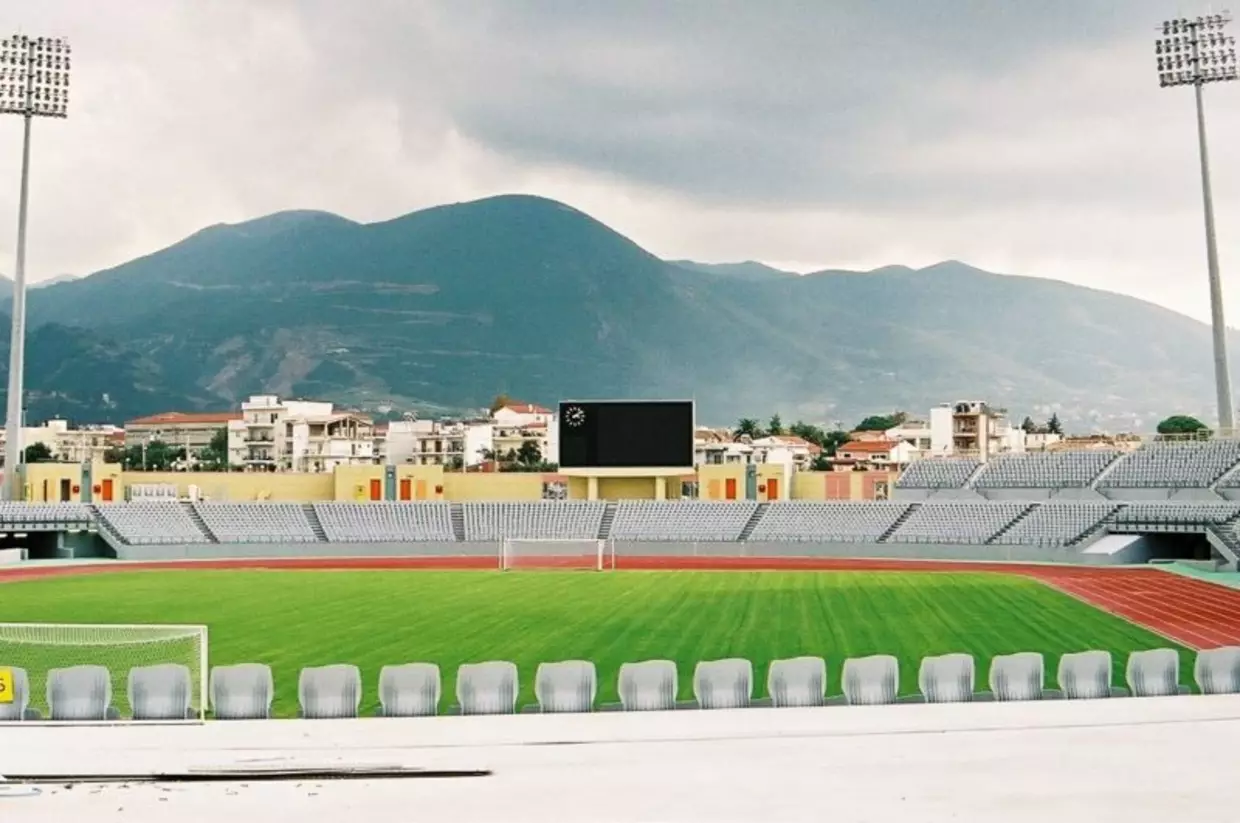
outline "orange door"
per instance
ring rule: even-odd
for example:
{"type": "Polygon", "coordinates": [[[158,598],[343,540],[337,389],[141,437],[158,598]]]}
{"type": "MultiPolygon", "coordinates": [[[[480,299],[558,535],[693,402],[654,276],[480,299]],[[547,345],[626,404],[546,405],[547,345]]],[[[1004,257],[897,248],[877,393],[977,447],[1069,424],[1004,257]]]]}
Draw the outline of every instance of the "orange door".
{"type": "Polygon", "coordinates": [[[779,481],[775,478],[769,478],[766,483],[768,500],[779,500],[779,481]]]}
{"type": "Polygon", "coordinates": [[[411,480],[408,478],[403,478],[399,480],[399,499],[403,501],[407,501],[411,500],[411,480]]]}
{"type": "Polygon", "coordinates": [[[113,499],[113,492],[114,482],[112,478],[103,478],[101,485],[101,497],[104,502],[111,502],[113,499]]]}
{"type": "Polygon", "coordinates": [[[381,479],[376,478],[370,480],[370,499],[373,501],[378,501],[382,499],[383,493],[383,485],[381,479]]]}
{"type": "Polygon", "coordinates": [[[729,500],[733,500],[737,499],[737,482],[735,478],[727,478],[725,481],[725,499],[729,500]]]}
{"type": "Polygon", "coordinates": [[[426,481],[422,479],[418,479],[416,482],[416,500],[423,500],[427,499],[427,485],[426,481]]]}

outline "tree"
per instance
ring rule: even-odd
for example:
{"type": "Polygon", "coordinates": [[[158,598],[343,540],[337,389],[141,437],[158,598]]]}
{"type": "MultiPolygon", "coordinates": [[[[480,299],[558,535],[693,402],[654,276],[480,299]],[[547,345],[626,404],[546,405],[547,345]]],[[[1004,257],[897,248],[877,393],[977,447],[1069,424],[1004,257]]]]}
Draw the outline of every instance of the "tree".
{"type": "Polygon", "coordinates": [[[859,431],[885,431],[899,426],[907,420],[907,415],[903,412],[896,412],[889,415],[872,415],[864,419],[856,426],[854,430],[859,431]]]}
{"type": "Polygon", "coordinates": [[[497,411],[511,404],[512,400],[507,394],[501,393],[494,397],[489,407],[490,414],[493,414],[497,411]]]}
{"type": "Polygon", "coordinates": [[[126,448],[122,465],[126,470],[160,471],[171,471],[177,462],[185,459],[185,449],[174,447],[163,441],[155,439],[143,444],[137,444],[126,448]]]}
{"type": "Polygon", "coordinates": [[[1026,416],[1019,427],[1027,434],[1035,432],[1037,427],[1031,417],[1026,416]]]}
{"type": "Polygon", "coordinates": [[[770,418],[768,425],[768,434],[775,436],[784,435],[784,429],[780,415],[777,413],[770,418]]]}
{"type": "Polygon", "coordinates": [[[516,462],[524,466],[536,466],[542,464],[542,457],[541,450],[537,442],[532,440],[524,440],[515,455],[516,462]]]}
{"type": "Polygon", "coordinates": [[[25,448],[25,460],[26,464],[55,462],[55,458],[51,448],[44,443],[40,442],[35,442],[25,448]]]}
{"type": "Polygon", "coordinates": [[[824,453],[833,457],[841,446],[849,441],[850,437],[850,433],[840,430],[836,430],[826,433],[823,445],[824,453]]]}
{"type": "Polygon", "coordinates": [[[1046,424],[1046,431],[1051,434],[1062,435],[1063,432],[1062,425],[1056,413],[1053,413],[1051,417],[1046,424]]]}
{"type": "Polygon", "coordinates": [[[734,430],[734,437],[748,436],[752,439],[757,439],[764,436],[757,419],[747,418],[742,418],[737,424],[734,430]]]}
{"type": "Polygon", "coordinates": [[[1158,423],[1156,430],[1159,435],[1209,435],[1209,430],[1207,426],[1195,417],[1187,415],[1173,415],[1158,423]]]}
{"type": "Polygon", "coordinates": [[[197,453],[195,457],[199,468],[206,471],[227,471],[229,467],[228,442],[228,429],[223,427],[217,429],[208,445],[197,453]]]}
{"type": "Polygon", "coordinates": [[[833,467],[830,457],[824,452],[816,456],[810,463],[810,470],[815,471],[831,471],[833,467]]]}

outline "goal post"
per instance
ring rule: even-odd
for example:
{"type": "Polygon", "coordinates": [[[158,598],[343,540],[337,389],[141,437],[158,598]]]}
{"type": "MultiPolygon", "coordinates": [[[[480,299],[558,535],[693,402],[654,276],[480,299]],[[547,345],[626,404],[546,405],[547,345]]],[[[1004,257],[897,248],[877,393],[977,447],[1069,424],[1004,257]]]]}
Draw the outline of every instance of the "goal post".
{"type": "Polygon", "coordinates": [[[499,566],[500,570],[610,570],[615,568],[615,550],[613,541],[602,539],[546,539],[504,538],[500,544],[499,566]]]}
{"type": "Polygon", "coordinates": [[[119,720],[150,719],[192,721],[204,721],[208,707],[208,629],[205,625],[0,623],[0,682],[5,682],[7,695],[0,695],[0,715],[16,713],[15,701],[25,703],[27,719],[53,719],[48,684],[50,671],[83,666],[104,667],[110,687],[109,712],[102,719],[119,720]],[[170,717],[167,707],[188,700],[189,712],[183,717],[170,717]],[[136,695],[138,699],[131,702],[131,672],[138,670],[136,695]],[[141,702],[139,714],[156,716],[137,717],[133,702],[141,702]]]}

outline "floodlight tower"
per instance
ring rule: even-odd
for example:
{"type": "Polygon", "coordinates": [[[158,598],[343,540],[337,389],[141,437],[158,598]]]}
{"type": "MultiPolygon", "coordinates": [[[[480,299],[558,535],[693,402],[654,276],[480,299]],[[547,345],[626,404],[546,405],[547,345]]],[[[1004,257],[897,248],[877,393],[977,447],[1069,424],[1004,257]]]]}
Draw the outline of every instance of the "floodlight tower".
{"type": "Polygon", "coordinates": [[[14,35],[0,41],[0,114],[15,114],[23,117],[24,125],[19,202],[17,245],[13,287],[11,343],[5,430],[4,473],[5,500],[20,500],[23,496],[21,466],[24,456],[22,442],[25,323],[26,317],[26,281],[25,262],[31,135],[32,120],[36,117],[67,117],[70,58],[70,47],[64,38],[33,37],[14,35]]]}
{"type": "Polygon", "coordinates": [[[1162,37],[1155,41],[1160,86],[1164,88],[1190,86],[1194,88],[1204,211],[1208,273],[1211,307],[1215,376],[1219,424],[1221,432],[1234,434],[1235,427],[1221,283],[1216,239],[1203,100],[1203,85],[1237,80],[1237,59],[1234,37],[1225,32],[1232,16],[1226,12],[1191,18],[1178,18],[1165,21],[1161,28],[1162,37]]]}

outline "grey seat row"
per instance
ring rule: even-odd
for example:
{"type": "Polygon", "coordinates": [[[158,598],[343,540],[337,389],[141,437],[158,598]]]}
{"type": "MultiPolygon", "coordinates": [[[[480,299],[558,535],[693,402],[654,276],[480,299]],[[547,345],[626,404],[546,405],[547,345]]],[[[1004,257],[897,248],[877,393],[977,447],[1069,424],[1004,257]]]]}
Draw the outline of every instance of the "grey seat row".
{"type": "MultiPolygon", "coordinates": [[[[48,708],[48,720],[80,722],[119,720],[122,716],[113,704],[112,675],[106,667],[94,664],[50,669],[46,677],[46,704],[48,708]]],[[[199,713],[193,706],[192,678],[188,667],[176,663],[132,668],[128,674],[127,696],[134,720],[184,720],[196,718],[199,713]]],[[[31,706],[31,693],[28,671],[17,667],[5,667],[13,673],[13,701],[0,704],[0,721],[41,720],[43,715],[31,706]]]]}

